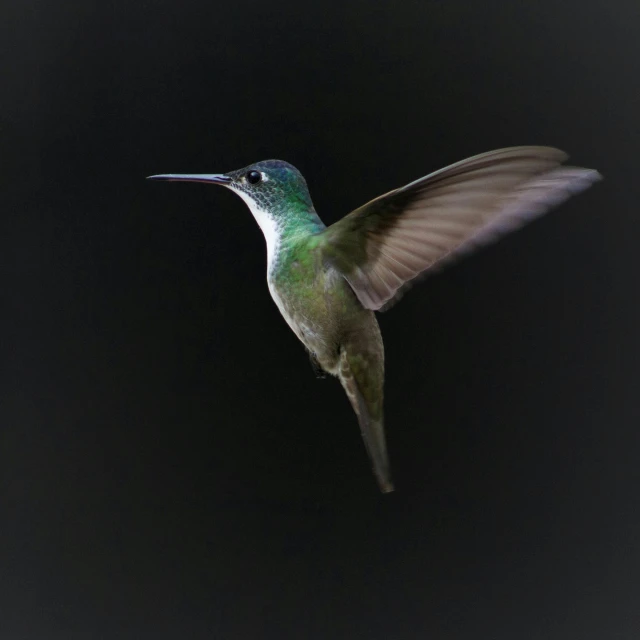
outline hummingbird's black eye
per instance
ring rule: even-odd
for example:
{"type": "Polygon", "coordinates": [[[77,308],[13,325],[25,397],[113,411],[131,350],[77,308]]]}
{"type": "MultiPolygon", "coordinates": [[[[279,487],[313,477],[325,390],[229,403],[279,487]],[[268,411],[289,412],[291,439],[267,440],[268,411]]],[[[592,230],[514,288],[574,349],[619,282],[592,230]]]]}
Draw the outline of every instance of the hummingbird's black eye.
{"type": "Polygon", "coordinates": [[[261,181],[262,177],[261,173],[255,170],[250,170],[246,175],[246,180],[251,184],[255,184],[261,181]]]}

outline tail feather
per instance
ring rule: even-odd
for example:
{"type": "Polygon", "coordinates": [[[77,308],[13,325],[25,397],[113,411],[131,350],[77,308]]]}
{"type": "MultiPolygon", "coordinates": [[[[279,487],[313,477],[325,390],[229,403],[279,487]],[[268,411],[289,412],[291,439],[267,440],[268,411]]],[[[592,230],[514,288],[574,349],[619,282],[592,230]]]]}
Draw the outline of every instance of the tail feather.
{"type": "Polygon", "coordinates": [[[382,380],[376,381],[375,372],[372,376],[367,362],[360,356],[351,355],[344,348],[341,353],[339,373],[339,378],[355,412],[358,418],[362,437],[373,468],[374,474],[383,493],[388,493],[394,491],[394,486],[391,480],[391,474],[386,445],[382,407],[382,380]]]}

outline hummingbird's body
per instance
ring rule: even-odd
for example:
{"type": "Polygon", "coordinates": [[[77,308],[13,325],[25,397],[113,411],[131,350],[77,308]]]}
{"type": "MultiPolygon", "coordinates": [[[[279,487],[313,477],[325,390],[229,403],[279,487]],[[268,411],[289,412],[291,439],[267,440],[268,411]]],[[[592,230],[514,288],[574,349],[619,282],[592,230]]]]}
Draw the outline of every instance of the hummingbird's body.
{"type": "Polygon", "coordinates": [[[362,305],[353,290],[339,271],[323,259],[323,233],[326,228],[309,202],[283,199],[284,208],[277,216],[271,215],[251,202],[247,202],[263,232],[267,243],[267,282],[270,293],[282,315],[294,333],[307,349],[313,361],[324,371],[339,378],[359,419],[365,442],[381,487],[385,492],[392,490],[384,435],[383,416],[384,349],[378,324],[373,312],[362,305]]]}
{"type": "Polygon", "coordinates": [[[319,255],[317,239],[313,236],[298,236],[281,247],[277,259],[268,272],[267,279],[269,290],[281,313],[295,334],[303,343],[322,368],[329,373],[336,374],[339,366],[340,350],[346,336],[366,329],[375,318],[373,312],[364,308],[340,273],[330,265],[323,264],[319,255]]]}
{"type": "Polygon", "coordinates": [[[268,160],[228,174],[162,174],[151,178],[223,184],[238,194],[249,207],[264,234],[267,245],[267,282],[271,295],[289,326],[308,350],[313,362],[326,372],[339,378],[357,415],[363,438],[382,492],[393,491],[389,468],[383,422],[384,349],[374,310],[388,309],[415,277],[496,238],[588,186],[600,176],[592,170],[559,166],[566,156],[560,151],[545,147],[514,147],[476,156],[446,168],[372,200],[327,228],[316,214],[303,176],[287,162],[268,160]]]}
{"type": "Polygon", "coordinates": [[[364,308],[342,275],[331,265],[323,265],[316,237],[299,235],[280,250],[279,257],[268,274],[269,289],[274,300],[289,326],[309,351],[313,360],[325,371],[339,378],[359,419],[363,433],[380,485],[384,491],[391,491],[383,423],[384,348],[378,324],[373,311],[364,308]]]}

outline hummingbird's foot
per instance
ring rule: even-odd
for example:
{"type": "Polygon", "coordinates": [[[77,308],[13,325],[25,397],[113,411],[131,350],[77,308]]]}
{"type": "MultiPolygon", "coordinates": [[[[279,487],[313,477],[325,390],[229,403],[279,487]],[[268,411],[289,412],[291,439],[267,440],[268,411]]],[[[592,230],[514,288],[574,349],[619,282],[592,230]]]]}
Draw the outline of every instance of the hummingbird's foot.
{"type": "Polygon", "coordinates": [[[309,351],[309,356],[312,368],[314,374],[317,379],[325,379],[327,376],[326,372],[322,368],[318,362],[314,354],[309,351]]]}

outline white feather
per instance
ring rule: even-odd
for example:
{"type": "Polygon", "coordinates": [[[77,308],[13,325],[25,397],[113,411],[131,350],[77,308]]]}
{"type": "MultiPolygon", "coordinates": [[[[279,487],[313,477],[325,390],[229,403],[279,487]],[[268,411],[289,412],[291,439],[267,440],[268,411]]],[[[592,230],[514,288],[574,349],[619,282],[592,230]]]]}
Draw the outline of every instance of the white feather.
{"type": "Polygon", "coordinates": [[[233,190],[244,200],[262,231],[266,241],[267,249],[267,274],[269,278],[280,243],[281,239],[281,228],[271,213],[259,206],[257,202],[252,198],[250,194],[238,189],[233,190]]]}

